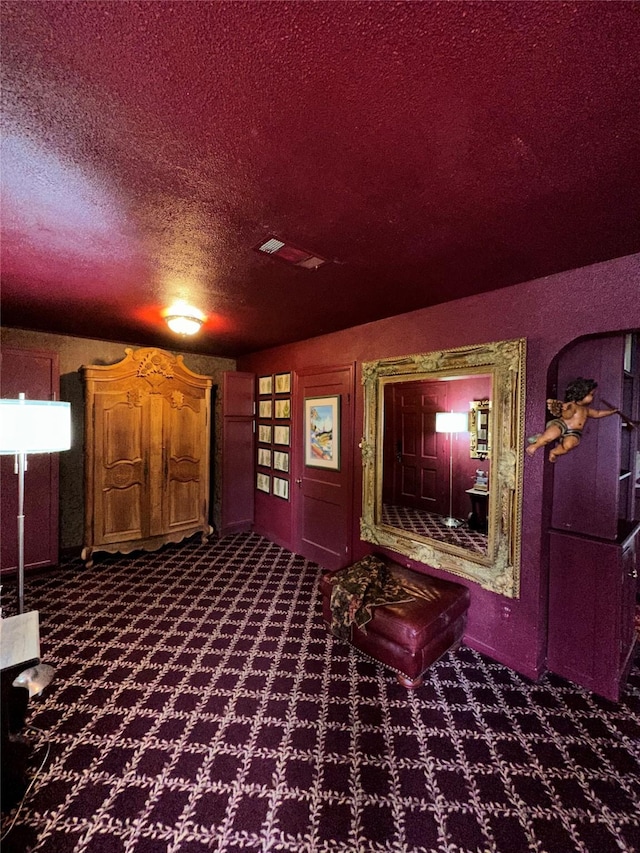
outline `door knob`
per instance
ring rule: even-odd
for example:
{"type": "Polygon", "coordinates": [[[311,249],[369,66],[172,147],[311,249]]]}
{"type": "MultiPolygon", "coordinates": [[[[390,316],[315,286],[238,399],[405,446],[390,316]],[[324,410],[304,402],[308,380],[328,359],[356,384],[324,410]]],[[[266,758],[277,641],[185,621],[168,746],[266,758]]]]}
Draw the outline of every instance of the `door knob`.
{"type": "Polygon", "coordinates": [[[302,478],[296,478],[295,481],[298,486],[301,487],[302,483],[302,478]]]}

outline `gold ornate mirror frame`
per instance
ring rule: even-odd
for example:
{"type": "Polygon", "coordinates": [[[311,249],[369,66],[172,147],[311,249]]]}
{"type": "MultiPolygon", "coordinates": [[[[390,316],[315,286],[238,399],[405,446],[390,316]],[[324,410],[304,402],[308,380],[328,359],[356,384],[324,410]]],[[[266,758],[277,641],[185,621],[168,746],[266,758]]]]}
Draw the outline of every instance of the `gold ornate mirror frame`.
{"type": "Polygon", "coordinates": [[[526,339],[511,340],[363,363],[362,378],[364,389],[364,434],[361,445],[363,468],[363,508],[361,522],[361,538],[425,564],[447,571],[477,583],[488,590],[513,598],[519,597],[522,494],[525,367],[526,339]],[[422,380],[440,380],[472,377],[478,375],[491,375],[490,431],[492,443],[490,457],[491,496],[488,513],[488,542],[486,555],[475,553],[458,546],[426,537],[382,523],[383,442],[384,418],[384,388],[388,383],[422,380]]]}

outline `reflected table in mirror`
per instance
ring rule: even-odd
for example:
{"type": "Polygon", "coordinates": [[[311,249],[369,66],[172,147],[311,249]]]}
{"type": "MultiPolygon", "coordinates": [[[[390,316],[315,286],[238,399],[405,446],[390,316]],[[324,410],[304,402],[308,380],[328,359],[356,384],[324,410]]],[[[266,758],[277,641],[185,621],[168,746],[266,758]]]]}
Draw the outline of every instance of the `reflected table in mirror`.
{"type": "Polygon", "coordinates": [[[465,491],[470,496],[471,504],[471,512],[468,518],[469,529],[486,534],[488,529],[488,508],[489,490],[472,488],[465,491]]]}

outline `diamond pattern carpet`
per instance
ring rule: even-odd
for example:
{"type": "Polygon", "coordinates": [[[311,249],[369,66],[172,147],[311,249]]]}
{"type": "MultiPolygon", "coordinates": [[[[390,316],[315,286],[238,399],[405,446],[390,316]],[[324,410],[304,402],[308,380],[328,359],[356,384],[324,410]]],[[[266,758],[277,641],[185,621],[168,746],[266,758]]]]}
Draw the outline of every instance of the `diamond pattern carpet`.
{"type": "Polygon", "coordinates": [[[488,540],[487,534],[471,530],[466,522],[461,522],[460,527],[450,528],[445,525],[443,517],[438,514],[403,506],[391,504],[382,504],[382,523],[430,538],[463,548],[469,551],[485,555],[487,554],[488,540]]]}
{"type": "MultiPolygon", "coordinates": [[[[412,692],[402,688],[391,674],[329,635],[320,615],[319,567],[255,534],[239,534],[206,544],[190,542],[149,555],[102,556],[89,571],[78,560],[26,580],[27,606],[40,610],[42,659],[56,667],[55,681],[29,706],[27,735],[36,745],[29,764],[35,771],[48,743],[51,753],[2,847],[4,853],[187,853],[259,851],[306,853],[526,853],[631,853],[640,849],[640,669],[636,661],[624,698],[616,705],[550,675],[537,684],[465,647],[447,655],[432,668],[424,686],[412,692]]],[[[3,816],[3,833],[15,817],[15,810],[3,816]]]]}

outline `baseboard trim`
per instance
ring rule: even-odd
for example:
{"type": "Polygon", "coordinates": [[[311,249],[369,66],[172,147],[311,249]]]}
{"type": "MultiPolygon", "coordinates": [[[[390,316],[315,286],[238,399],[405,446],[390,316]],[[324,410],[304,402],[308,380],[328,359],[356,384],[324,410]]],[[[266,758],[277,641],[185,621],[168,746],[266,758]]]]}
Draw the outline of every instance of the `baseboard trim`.
{"type": "Polygon", "coordinates": [[[486,645],[486,644],[471,637],[465,637],[463,641],[465,645],[501,664],[536,682],[542,677],[546,671],[545,667],[541,664],[530,666],[523,664],[522,661],[512,658],[508,655],[500,654],[493,648],[486,645]]]}
{"type": "Polygon", "coordinates": [[[77,546],[67,547],[60,549],[60,560],[70,560],[75,559],[80,557],[82,550],[82,544],[77,546]]]}

